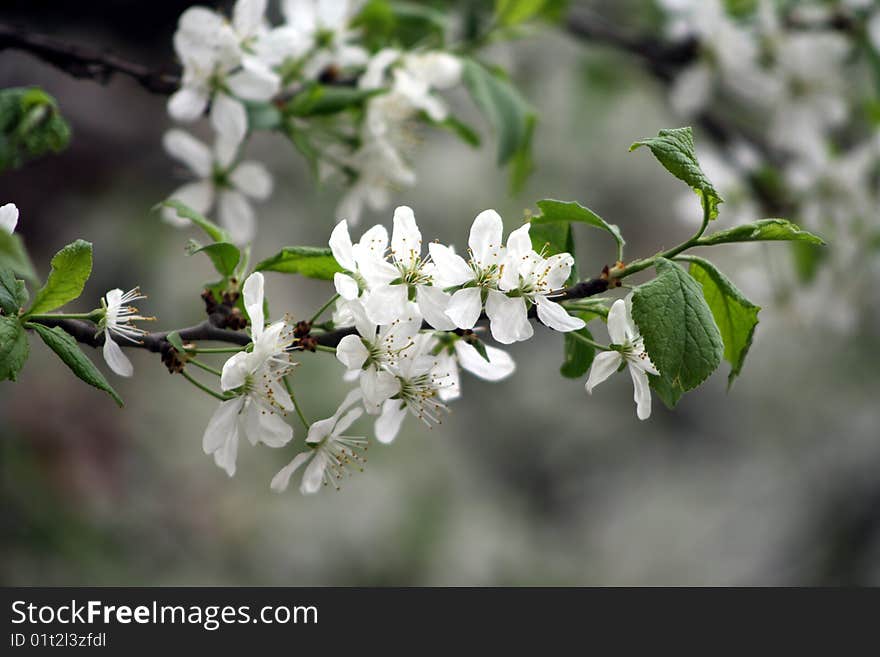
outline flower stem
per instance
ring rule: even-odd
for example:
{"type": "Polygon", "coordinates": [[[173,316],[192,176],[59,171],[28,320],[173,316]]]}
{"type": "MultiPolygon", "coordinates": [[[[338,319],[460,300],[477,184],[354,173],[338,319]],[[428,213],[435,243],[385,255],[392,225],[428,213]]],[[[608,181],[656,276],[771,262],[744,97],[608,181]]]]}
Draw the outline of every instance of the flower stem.
{"type": "Polygon", "coordinates": [[[201,354],[214,354],[233,353],[237,353],[244,350],[244,347],[219,347],[215,348],[193,348],[187,349],[187,352],[201,354]]]}
{"type": "Polygon", "coordinates": [[[306,429],[307,431],[310,427],[310,425],[306,419],[300,407],[288,378],[285,375],[282,380],[287,391],[290,396],[297,414],[300,420],[306,429]]]}
{"type": "Polygon", "coordinates": [[[326,310],[340,297],[336,294],[328,300],[325,304],[318,309],[314,315],[310,318],[309,323],[313,324],[324,312],[326,310]]]}
{"type": "Polygon", "coordinates": [[[215,398],[221,401],[227,401],[227,397],[211,389],[207,386],[198,381],[190,375],[185,370],[180,372],[183,377],[196,387],[215,398]]]}
{"type": "Polygon", "coordinates": [[[217,376],[221,376],[223,372],[202,362],[194,358],[187,361],[191,364],[201,369],[217,376]]]}
{"type": "Polygon", "coordinates": [[[613,350],[609,347],[598,343],[577,332],[578,331],[573,331],[566,334],[571,336],[580,341],[596,349],[603,351],[610,351],[613,350]]]}

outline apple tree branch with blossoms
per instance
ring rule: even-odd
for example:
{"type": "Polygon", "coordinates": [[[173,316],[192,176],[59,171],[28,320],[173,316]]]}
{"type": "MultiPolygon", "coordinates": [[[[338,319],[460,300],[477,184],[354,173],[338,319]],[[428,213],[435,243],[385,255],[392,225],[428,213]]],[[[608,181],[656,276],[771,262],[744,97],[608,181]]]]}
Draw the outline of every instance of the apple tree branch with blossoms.
{"type": "MultiPolygon", "coordinates": [[[[200,288],[207,318],[196,326],[150,333],[140,309],[149,305],[140,288],[109,290],[94,309],[66,313],[66,306],[78,300],[93,268],[91,243],[78,239],[53,256],[49,276],[40,281],[16,229],[20,214],[12,202],[0,207],[0,378],[15,381],[37,336],[82,380],[123,402],[80,345],[98,348],[116,376],[134,375],[125,350],[135,348],[157,353],[168,370],[219,402],[202,436],[202,447],[227,474],[234,475],[241,442],[291,450],[291,461],[271,481],[272,489],[283,492],[296,474],[302,493],[313,493],[365,465],[368,442],[392,443],[409,415],[430,427],[441,423],[450,403],[461,395],[461,370],[492,382],[515,374],[515,362],[500,346],[532,340],[536,321],[563,335],[563,377],[582,380],[587,393],[623,369],[632,377],[637,418],[648,420],[654,393],[670,407],[727,361],[730,384],[740,372],[754,336],[760,310],[709,260],[692,252],[735,242],[790,241],[822,247],[823,239],[782,218],[751,219],[713,231],[723,199],[700,163],[690,128],[668,129],[632,144],[631,150],[646,148],[672,176],[686,185],[701,218],[693,235],[682,243],[645,257],[629,258],[621,230],[577,201],[538,200],[536,213],[505,235],[505,220],[491,208],[476,214],[464,248],[423,239],[413,208],[394,208],[390,227],[357,228],[363,209],[391,210],[394,189],[417,184],[409,162],[416,125],[447,129],[469,142],[479,143],[477,132],[452,116],[441,92],[463,84],[498,135],[500,164],[510,164],[512,186],[519,186],[531,167],[529,150],[536,119],[533,109],[506,77],[480,61],[476,53],[487,42],[505,37],[535,15],[543,3],[500,0],[486,30],[449,44],[438,15],[381,2],[290,0],[281,3],[282,23],[267,21],[265,0],[238,0],[230,17],[200,6],[183,13],[173,41],[183,75],[156,77],[125,62],[79,49],[71,54],[84,75],[127,74],[157,93],[169,93],[168,114],[184,126],[207,116],[215,136],[208,146],[180,127],[167,132],[162,142],[168,154],[188,167],[193,177],[157,208],[167,224],[201,230],[201,241],[189,239],[187,251],[209,257],[219,279],[200,288]],[[241,155],[251,135],[262,130],[279,134],[310,162],[318,178],[338,180],[345,187],[326,246],[289,246],[258,260],[250,246],[259,227],[253,203],[268,198],[275,182],[264,165],[241,155]],[[331,417],[313,421],[297,399],[297,363],[320,355],[351,387],[331,417]],[[264,291],[265,277],[293,275],[327,281],[328,301],[305,318],[272,312],[264,291]],[[575,260],[572,232],[584,225],[608,236],[608,262],[586,265],[575,260]],[[655,275],[633,288],[628,277],[651,269],[655,275]],[[597,339],[594,326],[605,323],[609,340],[597,339]]],[[[5,144],[10,167],[64,144],[66,127],[52,98],[39,90],[11,90],[0,113],[19,140],[5,144]]],[[[62,45],[30,35],[12,42],[58,65],[66,61],[62,45]]],[[[0,30],[0,43],[13,39],[0,30]]]]}

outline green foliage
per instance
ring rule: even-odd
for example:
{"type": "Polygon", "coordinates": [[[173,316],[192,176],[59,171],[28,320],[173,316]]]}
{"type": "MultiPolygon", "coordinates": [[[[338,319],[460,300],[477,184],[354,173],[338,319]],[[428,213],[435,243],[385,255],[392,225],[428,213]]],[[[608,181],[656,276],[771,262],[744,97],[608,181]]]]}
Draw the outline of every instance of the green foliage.
{"type": "Polygon", "coordinates": [[[365,90],[354,87],[325,85],[318,83],[312,83],[294,96],[284,109],[284,113],[289,116],[302,117],[318,116],[335,114],[348,109],[359,107],[369,98],[384,91],[380,89],[365,90]]]}
{"type": "Polygon", "coordinates": [[[667,259],[660,259],[656,266],[657,276],[652,280],[636,288],[632,300],[632,316],[644,339],[645,346],[654,364],[659,369],[664,401],[679,398],[681,393],[694,388],[704,381],[719,365],[724,351],[724,343],[711,311],[704,298],[700,284],[679,266],[667,259]]]}
{"type": "Polygon", "coordinates": [[[203,246],[192,240],[188,249],[189,254],[203,253],[209,257],[215,267],[216,271],[226,278],[233,276],[241,258],[241,251],[234,245],[227,242],[217,242],[203,246]]]}
{"type": "Polygon", "coordinates": [[[56,100],[39,88],[11,88],[0,91],[0,171],[20,167],[28,160],[52,152],[59,152],[68,146],[70,138],[70,126],[59,113],[56,100]]]}
{"type": "Polygon", "coordinates": [[[18,373],[22,368],[29,355],[29,347],[25,332],[18,318],[14,317],[0,316],[0,381],[5,380],[16,381],[18,373]]]}
{"type": "Polygon", "coordinates": [[[522,23],[535,17],[540,14],[548,0],[495,0],[495,18],[497,23],[502,26],[509,27],[522,23]]]}
{"type": "Polygon", "coordinates": [[[176,199],[170,199],[161,203],[158,207],[168,207],[176,210],[178,216],[189,220],[199,227],[215,242],[230,242],[231,238],[228,232],[188,206],[176,199]]]}
{"type": "Polygon", "coordinates": [[[575,202],[566,202],[549,199],[536,202],[542,214],[531,220],[533,225],[560,222],[574,222],[583,223],[609,232],[614,238],[618,245],[619,252],[622,252],[625,241],[618,227],[607,222],[591,210],[575,202]]]}
{"type": "MultiPolygon", "coordinates": [[[[470,146],[479,147],[481,143],[480,135],[472,127],[453,116],[449,116],[444,121],[438,122],[432,122],[435,126],[443,128],[450,131],[470,146]]],[[[427,114],[423,112],[422,115],[423,120],[430,120],[427,114]]]]}
{"type": "MultiPolygon", "coordinates": [[[[580,338],[593,339],[591,332],[586,327],[577,331],[564,333],[563,336],[564,360],[560,368],[560,372],[562,376],[575,379],[582,378],[589,370],[595,356],[595,348],[580,338]]],[[[593,320],[594,314],[581,312],[573,312],[572,315],[579,317],[585,321],[593,320]]]]}
{"type": "Polygon", "coordinates": [[[44,313],[54,310],[79,297],[91,273],[92,265],[92,244],[83,240],[77,240],[61,249],[52,259],[51,264],[52,268],[45,284],[36,294],[28,315],[44,313]]]}
{"type": "Polygon", "coordinates": [[[90,359],[82,351],[74,338],[67,333],[60,327],[49,328],[38,323],[30,323],[26,325],[37,332],[47,346],[51,348],[76,376],[90,385],[109,394],[119,406],[123,407],[123,401],[90,359]]]}
{"type": "Polygon", "coordinates": [[[10,269],[31,281],[37,281],[38,279],[28,254],[19,235],[0,230],[0,268],[6,269],[10,269]]]}
{"type": "Polygon", "coordinates": [[[281,111],[271,102],[249,102],[245,104],[247,112],[248,127],[252,130],[274,130],[280,128],[283,119],[281,111]]]}
{"type": "Polygon", "coordinates": [[[21,308],[27,304],[28,296],[27,290],[23,281],[16,278],[12,270],[6,269],[0,270],[0,307],[4,314],[11,316],[17,316],[21,308]]]}
{"type": "Polygon", "coordinates": [[[657,137],[640,140],[631,145],[630,152],[642,146],[647,146],[658,160],[668,171],[691,187],[698,195],[711,221],[718,216],[718,205],[723,201],[700,167],[695,150],[692,131],[690,127],[662,130],[657,137]]]}
{"type": "Polygon", "coordinates": [[[363,29],[365,42],[371,50],[376,50],[394,44],[409,49],[418,45],[425,47],[429,44],[442,46],[448,26],[448,18],[446,13],[438,8],[421,3],[383,0],[369,0],[364,6],[353,26],[363,29]]]}
{"type": "Polygon", "coordinates": [[[820,246],[806,241],[795,241],[790,244],[792,251],[795,270],[801,282],[805,283],[809,283],[815,279],[821,265],[827,255],[827,251],[820,246]]]}
{"type": "Polygon", "coordinates": [[[498,164],[503,165],[515,159],[520,160],[520,174],[512,182],[522,184],[522,163],[530,152],[532,135],[537,117],[534,110],[509,81],[491,72],[483,65],[472,59],[465,59],[463,75],[465,83],[475,103],[493,127],[498,137],[498,164]]]}
{"type": "Polygon", "coordinates": [[[177,331],[171,331],[166,337],[167,341],[181,354],[185,352],[185,348],[181,338],[177,331]]]}
{"type": "Polygon", "coordinates": [[[301,246],[284,247],[280,252],[256,265],[255,271],[272,271],[293,274],[299,274],[310,278],[326,280],[332,280],[335,273],[343,271],[328,248],[301,246]]]}
{"type": "Polygon", "coordinates": [[[760,241],[802,241],[817,245],[825,245],[824,241],[818,236],[802,229],[795,224],[786,220],[773,218],[760,220],[703,236],[699,239],[698,244],[702,246],[716,245],[726,243],[760,241]]]}
{"type": "Polygon", "coordinates": [[[703,294],[718,327],[724,343],[724,358],[732,365],[727,384],[732,385],[735,378],[740,374],[757,326],[760,307],[749,301],[733,283],[709,261],[695,257],[688,257],[690,275],[702,286],[703,294]]]}

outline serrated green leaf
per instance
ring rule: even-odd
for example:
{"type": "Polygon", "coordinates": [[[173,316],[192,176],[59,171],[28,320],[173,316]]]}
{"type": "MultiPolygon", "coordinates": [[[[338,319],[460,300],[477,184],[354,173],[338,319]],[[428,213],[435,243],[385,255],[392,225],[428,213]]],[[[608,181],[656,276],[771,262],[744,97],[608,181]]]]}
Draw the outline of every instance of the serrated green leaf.
{"type": "Polygon", "coordinates": [[[690,256],[687,260],[690,264],[689,270],[692,277],[702,285],[703,294],[721,334],[724,344],[724,358],[732,365],[728,380],[730,386],[741,371],[757,325],[760,307],[749,301],[731,281],[710,262],[704,259],[690,256]]]}
{"type": "Polygon", "coordinates": [[[109,394],[120,407],[124,406],[123,401],[94,364],[82,351],[74,338],[67,333],[60,327],[49,328],[38,323],[29,323],[27,327],[36,331],[46,345],[52,349],[77,377],[92,386],[109,394]]]}
{"type": "Polygon", "coordinates": [[[717,192],[712,184],[701,169],[696,155],[692,131],[690,127],[685,127],[660,131],[658,136],[637,141],[631,145],[630,152],[642,146],[647,146],[658,160],[667,170],[694,190],[708,209],[710,221],[718,216],[718,206],[723,200],[717,192]]]}
{"type": "Polygon", "coordinates": [[[51,260],[51,270],[45,284],[36,294],[32,305],[27,314],[39,314],[54,310],[79,297],[91,273],[92,267],[92,244],[83,240],[77,240],[61,249],[51,260]]]}
{"type": "Polygon", "coordinates": [[[294,274],[298,274],[311,278],[326,280],[332,280],[335,273],[343,271],[328,248],[301,246],[284,247],[279,253],[255,265],[255,271],[271,271],[294,274]]]}
{"type": "Polygon", "coordinates": [[[680,267],[669,260],[661,259],[656,266],[657,276],[652,280],[636,288],[632,300],[632,316],[642,335],[647,352],[665,382],[670,388],[683,392],[694,388],[700,384],[719,366],[724,350],[722,338],[711,311],[705,300],[699,283],[680,267]]]}
{"type": "Polygon", "coordinates": [[[7,233],[6,231],[0,230],[0,268],[10,269],[29,280],[36,283],[38,280],[29,256],[19,235],[7,233]]]}
{"type": "Polygon", "coordinates": [[[534,17],[540,13],[548,0],[496,0],[495,5],[495,19],[498,24],[506,27],[510,27],[526,21],[534,17]]]}
{"type": "Polygon", "coordinates": [[[25,332],[18,318],[14,317],[0,316],[0,381],[5,380],[16,381],[18,373],[22,368],[29,355],[29,347],[25,332]]]}
{"type": "Polygon", "coordinates": [[[621,251],[626,243],[618,227],[608,223],[593,211],[575,202],[566,202],[549,199],[537,201],[537,206],[541,211],[541,215],[531,219],[532,225],[559,222],[573,222],[584,223],[608,232],[612,235],[621,251]]]}
{"type": "Polygon", "coordinates": [[[774,218],[760,220],[713,233],[700,238],[698,244],[707,246],[726,243],[760,241],[801,241],[817,245],[825,245],[824,241],[818,236],[802,229],[795,224],[783,219],[774,218]]]}
{"type": "Polygon", "coordinates": [[[191,221],[199,227],[215,242],[230,242],[231,238],[228,232],[202,215],[178,200],[171,198],[159,204],[160,207],[168,207],[174,209],[179,217],[187,219],[191,221]]]}
{"type": "Polygon", "coordinates": [[[510,82],[494,74],[473,59],[464,59],[463,79],[475,103],[492,125],[498,137],[498,164],[504,165],[516,156],[518,152],[529,147],[530,133],[536,118],[535,111],[510,82]]]}
{"type": "Polygon", "coordinates": [[[27,302],[27,291],[25,287],[24,282],[16,278],[12,270],[3,268],[0,272],[0,308],[7,316],[17,316],[20,310],[27,302]]]}
{"type": "Polygon", "coordinates": [[[240,250],[233,244],[226,242],[215,242],[215,243],[203,246],[200,245],[190,251],[190,255],[198,253],[203,253],[209,257],[218,273],[226,277],[232,276],[239,263],[241,256],[240,250]]]}
{"type": "MultiPolygon", "coordinates": [[[[568,378],[580,378],[586,375],[595,357],[595,347],[579,338],[594,339],[591,333],[586,327],[577,331],[564,333],[563,336],[564,360],[560,368],[561,375],[568,378]]],[[[587,321],[595,317],[589,313],[576,312],[571,314],[587,321]]]]}

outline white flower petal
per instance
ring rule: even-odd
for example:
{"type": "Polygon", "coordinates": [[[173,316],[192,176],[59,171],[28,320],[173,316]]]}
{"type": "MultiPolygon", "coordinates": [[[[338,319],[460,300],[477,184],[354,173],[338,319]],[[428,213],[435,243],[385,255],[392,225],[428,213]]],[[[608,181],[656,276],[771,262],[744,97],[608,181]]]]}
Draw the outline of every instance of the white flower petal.
{"type": "Polygon", "coordinates": [[[607,319],[607,327],[612,344],[621,345],[625,344],[630,338],[628,331],[628,327],[626,303],[623,299],[618,299],[612,305],[609,311],[607,319]]]}
{"type": "Polygon", "coordinates": [[[269,101],[278,93],[280,86],[280,76],[254,57],[246,57],[242,62],[242,69],[227,77],[226,83],[231,92],[237,97],[252,101],[269,101]]]}
{"type": "Polygon", "coordinates": [[[390,443],[395,439],[399,432],[403,421],[406,415],[406,407],[404,403],[399,400],[393,400],[389,399],[384,403],[381,414],[377,419],[375,423],[375,431],[377,440],[386,444],[390,443]]]}
{"type": "Polygon", "coordinates": [[[234,476],[236,469],[237,454],[239,439],[238,423],[236,421],[234,433],[230,434],[225,443],[213,453],[214,460],[216,465],[226,471],[227,475],[230,477],[234,476]]]}
{"type": "Polygon", "coordinates": [[[238,417],[245,399],[237,397],[220,403],[210,419],[203,436],[203,449],[206,454],[212,454],[222,447],[230,437],[238,432],[238,417]]]}
{"type": "Polygon", "coordinates": [[[475,274],[466,261],[449,247],[441,244],[432,242],[427,246],[432,260],[437,267],[434,275],[436,284],[443,288],[459,286],[473,279],[475,274]]]}
{"type": "Polygon", "coordinates": [[[348,271],[355,271],[357,267],[354,256],[353,245],[349,233],[347,221],[344,219],[338,222],[331,233],[329,241],[329,246],[335,259],[342,268],[348,271]]]}
{"type": "Polygon", "coordinates": [[[310,450],[296,455],[292,461],[278,472],[273,478],[270,484],[270,488],[277,493],[284,492],[288,487],[291,476],[307,461],[313,456],[312,450],[310,450]]]}
{"type": "Polygon", "coordinates": [[[255,272],[247,278],[242,288],[244,305],[251,322],[251,331],[252,337],[257,341],[262,334],[264,329],[265,320],[264,315],[264,275],[260,272],[255,272]]]}
{"type": "Polygon", "coordinates": [[[211,175],[213,161],[211,152],[208,146],[185,131],[177,129],[173,129],[166,132],[163,137],[163,145],[167,153],[187,166],[200,178],[207,178],[211,175]]]}
{"type": "Polygon", "coordinates": [[[334,286],[337,292],[343,299],[351,301],[357,299],[360,291],[359,286],[356,280],[350,276],[340,272],[334,273],[334,286]]]}
{"type": "Polygon", "coordinates": [[[612,375],[620,366],[623,357],[617,351],[604,351],[596,355],[591,366],[590,373],[585,385],[585,388],[588,394],[592,394],[593,389],[612,375]]]}
{"type": "Polygon", "coordinates": [[[174,120],[182,122],[191,122],[196,120],[203,115],[208,104],[209,96],[205,91],[191,87],[184,86],[171,96],[167,104],[167,110],[169,114],[174,120]]]}
{"type": "Polygon", "coordinates": [[[532,242],[529,234],[530,224],[526,223],[511,233],[508,238],[507,243],[507,252],[511,259],[515,260],[532,251],[532,242]]]}
{"type": "Polygon", "coordinates": [[[651,414],[651,396],[649,382],[647,375],[642,369],[630,365],[629,368],[634,387],[634,400],[637,405],[637,417],[641,420],[645,420],[649,418],[651,414]]]}
{"type": "Polygon", "coordinates": [[[213,100],[210,117],[212,125],[216,133],[215,151],[218,162],[224,167],[228,167],[234,160],[247,131],[247,115],[243,104],[226,94],[218,93],[213,100]]]}
{"type": "MultiPolygon", "coordinates": [[[[169,196],[169,200],[176,200],[200,214],[206,214],[210,209],[214,200],[214,188],[210,181],[201,181],[184,185],[177,189],[169,196]]],[[[162,219],[171,225],[180,228],[190,226],[191,220],[179,216],[176,209],[167,206],[162,208],[162,219]]]]}
{"type": "Polygon", "coordinates": [[[105,330],[105,340],[103,348],[103,355],[107,364],[113,372],[120,376],[129,377],[133,376],[133,367],[130,361],[118,345],[112,338],[109,332],[105,330]]]}
{"type": "Polygon", "coordinates": [[[19,217],[19,211],[16,205],[12,203],[8,203],[0,207],[0,229],[10,234],[13,233],[17,225],[19,217]]]}
{"type": "Polygon", "coordinates": [[[273,187],[273,177],[262,163],[251,161],[239,163],[232,171],[229,178],[231,183],[241,192],[257,200],[267,200],[271,194],[273,187]]]}
{"type": "Polygon", "coordinates": [[[256,231],[256,219],[254,211],[250,203],[244,195],[234,190],[223,190],[220,194],[218,204],[218,213],[221,225],[229,231],[232,242],[238,245],[243,245],[252,241],[256,231]]]}
{"type": "Polygon", "coordinates": [[[377,407],[396,394],[400,391],[400,382],[395,376],[384,370],[379,371],[373,366],[362,372],[360,379],[361,390],[366,404],[377,407]]]}
{"type": "Polygon", "coordinates": [[[293,429],[281,416],[259,403],[252,401],[247,410],[247,415],[245,419],[245,428],[251,443],[255,445],[260,442],[272,448],[284,447],[293,437],[293,429]]]}
{"type": "Polygon", "coordinates": [[[540,321],[550,328],[562,332],[568,332],[578,330],[582,328],[586,325],[582,319],[569,315],[563,306],[552,301],[542,295],[538,295],[535,299],[538,317],[540,321]]]}
{"type": "Polygon", "coordinates": [[[391,244],[392,256],[396,261],[410,267],[420,258],[422,246],[422,237],[415,220],[413,210],[407,206],[399,206],[394,212],[391,244]]]}
{"type": "Polygon", "coordinates": [[[446,310],[448,306],[451,296],[438,287],[433,286],[417,285],[416,301],[420,312],[424,319],[429,325],[438,330],[452,330],[456,328],[455,324],[446,314],[446,310]]]}
{"type": "Polygon", "coordinates": [[[489,290],[486,305],[486,312],[490,319],[490,327],[493,338],[499,343],[507,344],[528,339],[533,336],[533,329],[528,319],[525,301],[522,297],[509,297],[502,293],[494,290],[489,290]]]}
{"type": "Polygon", "coordinates": [[[354,335],[347,335],[342,338],[337,346],[336,353],[336,358],[350,370],[360,370],[363,366],[369,356],[369,352],[364,345],[360,336],[354,335]]]}
{"type": "Polygon", "coordinates": [[[364,305],[367,317],[370,321],[380,325],[386,325],[390,324],[403,315],[406,307],[408,290],[406,285],[399,284],[397,285],[382,285],[372,290],[364,305]]]}
{"type": "Polygon", "coordinates": [[[488,381],[499,381],[511,375],[515,370],[515,363],[507,352],[488,345],[484,345],[489,361],[482,357],[474,346],[462,340],[458,340],[455,344],[456,353],[461,367],[478,377],[488,381]]]}
{"type": "Polygon", "coordinates": [[[481,288],[475,287],[461,289],[455,292],[452,296],[446,310],[446,315],[452,320],[456,327],[463,329],[472,329],[475,325],[479,318],[482,310],[482,293],[481,288]]]}
{"type": "Polygon", "coordinates": [[[266,9],[267,0],[238,0],[234,5],[232,24],[240,38],[245,38],[255,34],[263,21],[266,9]]]}
{"type": "Polygon", "coordinates": [[[500,215],[494,210],[490,209],[482,212],[476,217],[470,229],[468,245],[474,261],[483,267],[493,264],[499,264],[503,251],[503,221],[500,215]]]}
{"type": "Polygon", "coordinates": [[[328,463],[326,454],[319,449],[315,453],[314,457],[308,465],[304,473],[300,488],[301,494],[315,494],[320,488],[324,478],[324,474],[328,463]]]}

